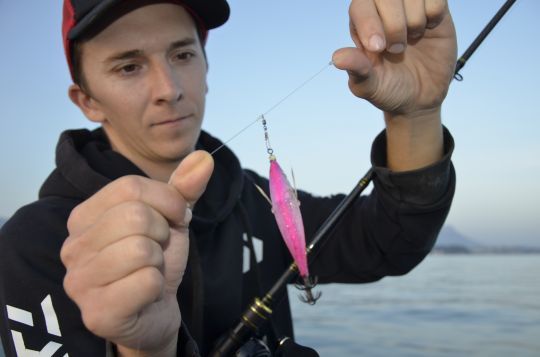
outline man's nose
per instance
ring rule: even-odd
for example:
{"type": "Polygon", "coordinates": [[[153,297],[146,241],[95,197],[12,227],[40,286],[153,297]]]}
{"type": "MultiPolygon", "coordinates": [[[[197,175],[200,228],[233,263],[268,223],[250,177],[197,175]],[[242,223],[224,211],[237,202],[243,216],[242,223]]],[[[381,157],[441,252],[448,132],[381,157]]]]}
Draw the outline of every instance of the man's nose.
{"type": "Polygon", "coordinates": [[[153,67],[152,80],[154,101],[158,104],[167,103],[173,103],[178,101],[183,97],[183,92],[180,77],[173,69],[169,63],[156,63],[153,67]]]}

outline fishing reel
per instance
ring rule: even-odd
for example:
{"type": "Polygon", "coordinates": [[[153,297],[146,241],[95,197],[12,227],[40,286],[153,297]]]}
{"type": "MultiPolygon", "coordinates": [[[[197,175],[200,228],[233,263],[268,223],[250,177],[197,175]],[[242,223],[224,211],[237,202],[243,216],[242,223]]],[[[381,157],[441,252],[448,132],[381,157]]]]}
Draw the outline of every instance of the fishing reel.
{"type": "Polygon", "coordinates": [[[296,343],[289,337],[280,338],[278,344],[274,338],[273,342],[269,347],[268,340],[261,338],[260,329],[270,317],[272,313],[271,304],[271,297],[267,295],[262,299],[256,298],[253,304],[248,307],[240,319],[240,323],[221,338],[212,351],[208,356],[215,357],[226,357],[230,356],[241,357],[319,357],[318,353],[311,348],[300,345],[296,343]]]}
{"type": "Polygon", "coordinates": [[[243,346],[238,349],[234,355],[236,357],[272,357],[272,354],[269,348],[263,340],[256,338],[250,338],[243,346]]]}
{"type": "Polygon", "coordinates": [[[275,351],[272,353],[270,349],[262,339],[251,337],[244,345],[238,349],[234,355],[234,357],[304,357],[319,357],[319,354],[312,348],[304,346],[298,344],[288,337],[281,339],[275,351]]]}

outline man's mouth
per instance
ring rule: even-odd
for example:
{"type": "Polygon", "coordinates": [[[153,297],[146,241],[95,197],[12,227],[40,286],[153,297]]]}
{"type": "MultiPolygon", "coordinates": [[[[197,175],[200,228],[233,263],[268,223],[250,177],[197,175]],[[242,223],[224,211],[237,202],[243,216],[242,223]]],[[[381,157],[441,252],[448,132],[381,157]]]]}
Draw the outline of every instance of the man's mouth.
{"type": "Polygon", "coordinates": [[[151,125],[154,126],[161,126],[172,125],[177,124],[191,117],[193,115],[187,115],[183,116],[169,119],[166,119],[153,124],[151,125]]]}

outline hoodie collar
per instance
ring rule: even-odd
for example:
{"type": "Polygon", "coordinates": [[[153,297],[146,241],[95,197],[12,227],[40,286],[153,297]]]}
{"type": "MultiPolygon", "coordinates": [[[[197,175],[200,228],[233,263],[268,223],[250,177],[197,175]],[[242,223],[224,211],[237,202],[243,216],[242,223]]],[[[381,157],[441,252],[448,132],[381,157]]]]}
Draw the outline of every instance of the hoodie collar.
{"type": "MultiPolygon", "coordinates": [[[[85,129],[69,130],[62,133],[58,142],[56,150],[56,168],[41,187],[39,197],[56,196],[79,200],[84,200],[115,179],[127,175],[135,175],[146,176],[144,172],[122,155],[112,150],[107,138],[101,127],[92,131],[85,129]]],[[[243,176],[239,161],[229,148],[224,147],[214,154],[215,168],[206,190],[196,205],[192,223],[200,228],[212,226],[224,220],[231,212],[240,198],[243,185],[243,176]]],[[[222,142],[202,130],[196,148],[210,152],[221,146],[222,142]]]]}

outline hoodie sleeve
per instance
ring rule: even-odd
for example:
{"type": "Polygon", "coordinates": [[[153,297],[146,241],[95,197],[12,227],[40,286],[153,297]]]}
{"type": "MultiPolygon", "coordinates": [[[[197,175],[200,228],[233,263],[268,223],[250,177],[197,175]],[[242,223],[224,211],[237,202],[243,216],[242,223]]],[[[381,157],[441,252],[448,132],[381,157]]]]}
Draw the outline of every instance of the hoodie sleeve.
{"type": "MultiPolygon", "coordinates": [[[[91,333],[83,324],[79,308],[64,292],[63,285],[65,269],[60,259],[60,250],[65,239],[68,235],[66,224],[70,212],[77,202],[57,199],[43,199],[33,204],[22,208],[0,229],[0,334],[6,356],[31,356],[35,355],[58,356],[101,356],[114,357],[116,353],[113,345],[91,333]]],[[[178,355],[194,357],[199,356],[198,347],[183,322],[179,331],[178,355]]]]}
{"type": "Polygon", "coordinates": [[[60,249],[64,240],[68,235],[65,222],[75,202],[62,201],[60,205],[56,199],[44,199],[20,209],[0,230],[0,332],[6,356],[24,356],[35,355],[60,356],[105,356],[106,342],[90,333],[83,325],[79,309],[63,291],[63,281],[65,270],[59,256],[60,249]]]}
{"type": "MultiPolygon", "coordinates": [[[[389,275],[402,275],[407,273],[425,258],[432,248],[450,209],[455,187],[455,173],[450,159],[454,146],[454,142],[448,130],[444,129],[444,157],[439,161],[429,166],[417,170],[397,173],[386,168],[386,138],[384,130],[375,140],[372,147],[373,182],[374,188],[368,196],[361,196],[352,208],[347,212],[334,230],[324,246],[316,251],[317,258],[309,262],[312,274],[317,275],[322,283],[334,282],[349,283],[374,281],[389,275]]],[[[313,237],[317,229],[342,199],[342,195],[329,198],[317,198],[307,194],[300,196],[306,229],[306,237],[313,237]]]]}

